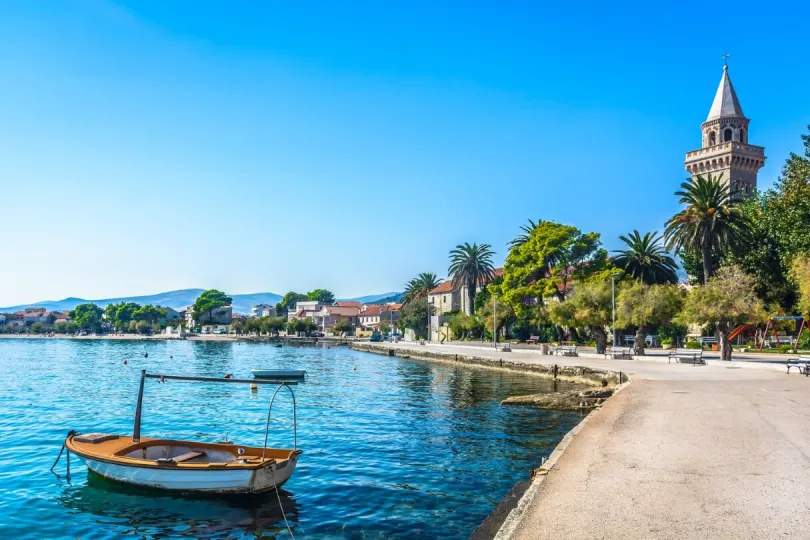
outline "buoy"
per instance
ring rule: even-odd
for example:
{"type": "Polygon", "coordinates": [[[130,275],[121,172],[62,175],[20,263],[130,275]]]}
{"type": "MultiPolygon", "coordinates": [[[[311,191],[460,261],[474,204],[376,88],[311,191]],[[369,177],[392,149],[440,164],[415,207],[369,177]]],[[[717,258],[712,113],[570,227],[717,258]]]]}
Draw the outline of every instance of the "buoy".
{"type": "Polygon", "coordinates": [[[144,358],[148,358],[148,352],[145,352],[143,356],[144,358]]]}
{"type": "Polygon", "coordinates": [[[173,359],[173,355],[170,355],[170,359],[173,359]]]}
{"type": "Polygon", "coordinates": [[[258,390],[258,385],[254,383],[252,383],[251,382],[250,387],[251,392],[257,392],[258,390]]]}
{"type": "Polygon", "coordinates": [[[227,379],[232,378],[232,374],[230,373],[226,373],[224,377],[225,378],[227,379]]]}
{"type": "Polygon", "coordinates": [[[123,360],[123,364],[126,365],[128,364],[128,362],[125,358],[125,360],[123,360]]]}

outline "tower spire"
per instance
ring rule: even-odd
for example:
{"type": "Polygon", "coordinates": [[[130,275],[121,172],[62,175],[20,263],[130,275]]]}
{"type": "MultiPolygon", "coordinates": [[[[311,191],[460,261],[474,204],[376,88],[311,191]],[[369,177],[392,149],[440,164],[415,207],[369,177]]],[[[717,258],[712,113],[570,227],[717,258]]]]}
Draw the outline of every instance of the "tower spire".
{"type": "Polygon", "coordinates": [[[728,68],[727,59],[729,56],[727,52],[723,57],[725,61],[723,69],[723,74],[708,116],[707,121],[725,117],[736,117],[745,118],[737,96],[728,74],[728,68]]]}

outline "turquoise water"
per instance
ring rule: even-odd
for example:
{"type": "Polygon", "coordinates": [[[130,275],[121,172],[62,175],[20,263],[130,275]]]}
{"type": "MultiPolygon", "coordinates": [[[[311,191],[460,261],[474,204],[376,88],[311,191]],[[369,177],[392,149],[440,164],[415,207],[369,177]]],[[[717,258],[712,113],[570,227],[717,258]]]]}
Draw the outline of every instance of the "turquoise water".
{"type": "MultiPolygon", "coordinates": [[[[499,406],[504,397],[548,390],[552,382],[521,375],[379,356],[339,347],[275,347],[265,344],[210,342],[151,342],[0,339],[0,538],[199,538],[288,537],[275,493],[237,498],[173,496],[109,482],[92,474],[73,456],[71,478],[64,477],[64,461],[57,466],[58,477],[48,471],[69,429],[131,434],[140,371],[221,376],[228,373],[247,378],[252,367],[307,369],[309,381],[295,388],[298,405],[298,446],[304,451],[292,479],[280,490],[282,506],[296,538],[466,538],[516,482],[524,479],[580,419],[579,415],[499,406]]],[[[142,434],[215,442],[227,438],[242,444],[262,445],[270,387],[252,393],[245,385],[146,381],[142,434]]],[[[274,405],[270,445],[292,447],[291,402],[281,394],[274,405]]]]}

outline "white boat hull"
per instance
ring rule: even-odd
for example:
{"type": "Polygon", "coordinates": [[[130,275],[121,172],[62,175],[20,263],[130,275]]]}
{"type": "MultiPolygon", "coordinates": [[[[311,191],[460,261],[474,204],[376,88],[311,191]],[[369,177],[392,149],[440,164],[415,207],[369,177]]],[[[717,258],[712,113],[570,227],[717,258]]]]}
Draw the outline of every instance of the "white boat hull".
{"type": "Polygon", "coordinates": [[[89,469],[106,478],[130,484],[146,487],[183,492],[234,493],[256,493],[266,491],[282,485],[290,478],[297,462],[298,454],[282,463],[272,463],[256,469],[220,469],[198,470],[171,468],[142,467],[117,464],[86,457],[81,457],[89,469]]]}
{"type": "Polygon", "coordinates": [[[297,370],[267,369],[253,369],[251,372],[255,378],[267,378],[290,379],[304,379],[306,376],[306,370],[297,370]]]}

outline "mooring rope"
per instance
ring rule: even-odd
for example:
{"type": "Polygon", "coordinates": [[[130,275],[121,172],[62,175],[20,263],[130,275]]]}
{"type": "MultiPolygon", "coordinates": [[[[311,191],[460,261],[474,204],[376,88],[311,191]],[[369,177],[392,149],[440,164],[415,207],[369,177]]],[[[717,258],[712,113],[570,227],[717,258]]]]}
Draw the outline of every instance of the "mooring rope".
{"type": "MultiPolygon", "coordinates": [[[[50,470],[53,473],[54,468],[58,463],[63,453],[66,449],[66,442],[69,437],[76,434],[75,430],[70,430],[67,435],[59,452],[59,453],[50,470]]],[[[70,477],[70,452],[71,451],[67,450],[66,458],[67,458],[66,476],[70,477]]]]}
{"type": "Polygon", "coordinates": [[[271,473],[271,478],[273,482],[279,505],[286,527],[293,540],[295,540],[294,535],[290,527],[284,511],[277,484],[274,477],[274,470],[271,465],[270,469],[271,473]]]}

